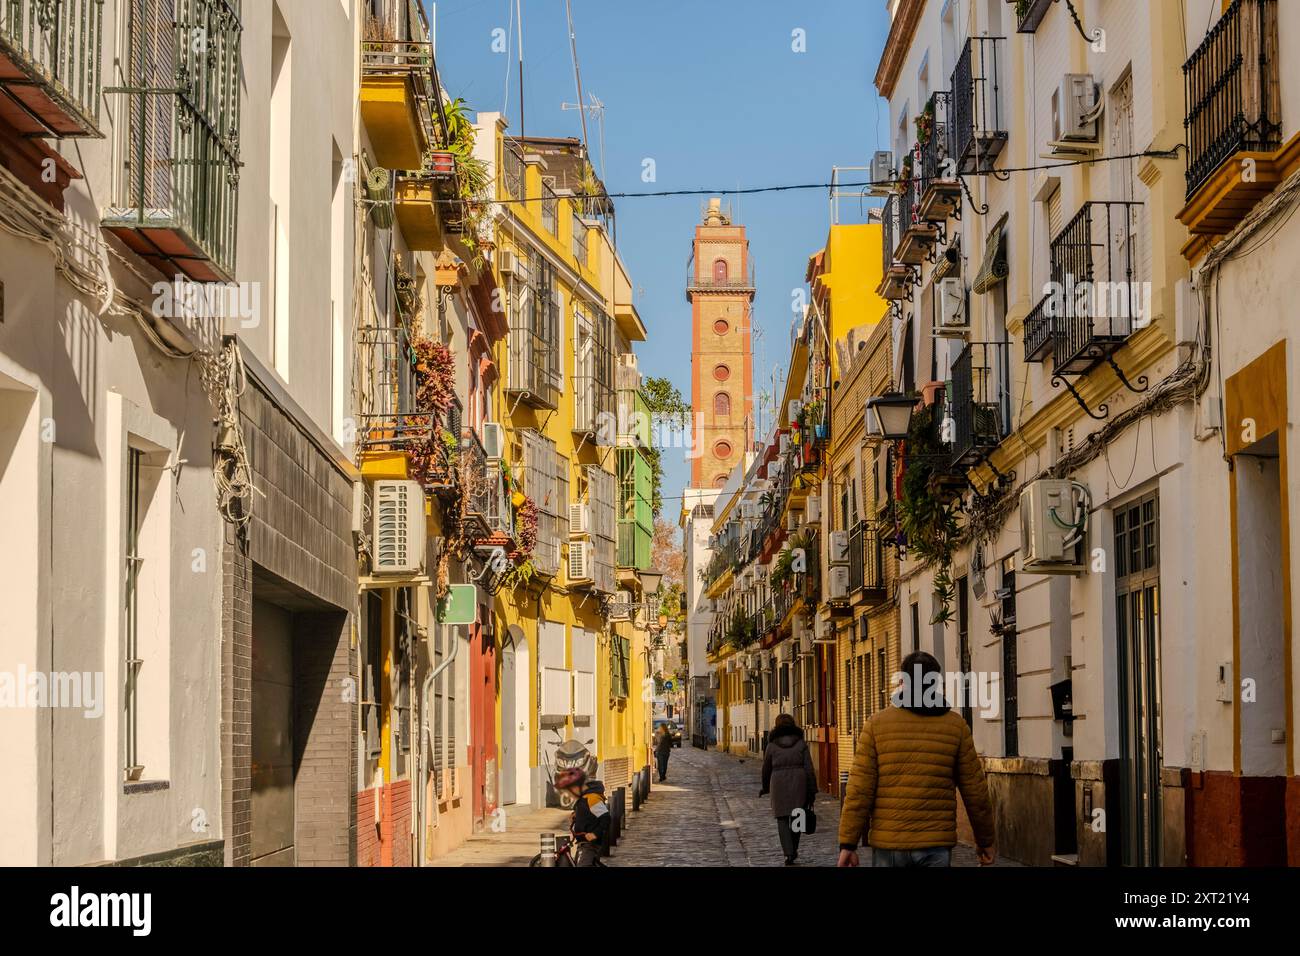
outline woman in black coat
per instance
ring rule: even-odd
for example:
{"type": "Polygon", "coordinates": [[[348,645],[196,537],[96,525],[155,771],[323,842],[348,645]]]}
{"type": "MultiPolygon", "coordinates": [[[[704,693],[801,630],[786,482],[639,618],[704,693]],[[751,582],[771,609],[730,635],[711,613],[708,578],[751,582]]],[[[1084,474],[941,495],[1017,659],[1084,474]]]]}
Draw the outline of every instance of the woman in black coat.
{"type": "Polygon", "coordinates": [[[796,861],[800,836],[805,830],[818,788],[810,750],[792,715],[782,714],[776,718],[764,756],[761,796],[770,793],[773,813],[777,820],[778,830],[786,865],[793,865],[796,861]]]}

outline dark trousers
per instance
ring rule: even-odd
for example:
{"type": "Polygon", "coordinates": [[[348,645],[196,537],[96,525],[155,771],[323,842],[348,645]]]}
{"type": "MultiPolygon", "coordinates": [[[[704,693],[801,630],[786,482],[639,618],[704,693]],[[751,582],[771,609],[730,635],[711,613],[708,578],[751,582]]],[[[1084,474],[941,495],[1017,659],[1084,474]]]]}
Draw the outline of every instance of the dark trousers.
{"type": "Polygon", "coordinates": [[[574,861],[576,867],[591,867],[600,866],[601,844],[597,842],[582,842],[577,845],[574,852],[574,861]]]}
{"type": "Polygon", "coordinates": [[[791,824],[791,815],[776,817],[780,841],[784,854],[788,858],[792,858],[797,855],[801,832],[793,830],[791,824]]]}
{"type": "Polygon", "coordinates": [[[656,757],[658,776],[660,780],[665,780],[670,752],[666,751],[656,751],[656,757]]]}

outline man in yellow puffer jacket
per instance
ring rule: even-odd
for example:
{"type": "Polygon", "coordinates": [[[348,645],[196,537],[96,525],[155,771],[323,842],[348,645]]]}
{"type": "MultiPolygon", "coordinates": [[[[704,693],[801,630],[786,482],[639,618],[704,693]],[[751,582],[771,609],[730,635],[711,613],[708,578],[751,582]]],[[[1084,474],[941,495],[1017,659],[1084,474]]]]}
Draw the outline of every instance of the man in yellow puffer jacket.
{"type": "Polygon", "coordinates": [[[859,738],[839,823],[839,866],[858,866],[857,848],[864,835],[873,852],[873,866],[950,866],[952,848],[956,843],[956,790],[960,790],[974,833],[981,865],[990,865],[995,857],[995,827],[988,787],[969,727],[944,701],[942,675],[938,662],[928,653],[918,651],[908,655],[902,663],[902,683],[892,706],[870,718],[859,738]]]}

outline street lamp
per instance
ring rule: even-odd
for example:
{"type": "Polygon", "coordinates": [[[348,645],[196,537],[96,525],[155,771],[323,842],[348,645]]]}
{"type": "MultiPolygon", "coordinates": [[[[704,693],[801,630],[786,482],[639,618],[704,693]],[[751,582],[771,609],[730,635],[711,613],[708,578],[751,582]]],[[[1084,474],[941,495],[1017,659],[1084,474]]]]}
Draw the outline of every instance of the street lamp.
{"type": "Polygon", "coordinates": [[[644,595],[652,595],[658,592],[660,588],[661,582],[664,576],[662,572],[652,571],[639,571],[638,574],[644,595]]]}
{"type": "Polygon", "coordinates": [[[869,399],[866,404],[867,421],[867,433],[878,435],[887,440],[900,441],[907,438],[916,399],[907,395],[895,392],[882,394],[869,399]]]}

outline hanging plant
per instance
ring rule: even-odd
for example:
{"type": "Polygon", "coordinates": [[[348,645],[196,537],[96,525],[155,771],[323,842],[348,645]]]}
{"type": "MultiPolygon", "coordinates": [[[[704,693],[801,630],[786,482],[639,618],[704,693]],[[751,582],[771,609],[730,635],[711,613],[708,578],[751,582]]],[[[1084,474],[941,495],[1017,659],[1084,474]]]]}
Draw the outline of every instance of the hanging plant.
{"type": "Polygon", "coordinates": [[[455,357],[449,346],[424,338],[414,340],[412,347],[416,381],[415,407],[422,414],[434,414],[442,418],[452,405],[455,395],[454,369],[455,357]]]}
{"type": "Polygon", "coordinates": [[[933,591],[936,608],[930,623],[946,623],[951,620],[954,589],[951,573],[953,556],[959,535],[956,504],[940,493],[941,473],[934,467],[946,449],[937,439],[934,418],[939,405],[931,405],[915,413],[910,426],[904,456],[903,493],[899,506],[901,531],[906,540],[908,549],[925,566],[934,568],[933,591]]]}
{"type": "Polygon", "coordinates": [[[929,100],[923,111],[915,119],[918,143],[922,146],[926,145],[929,141],[933,131],[934,121],[934,111],[933,100],[929,100]]]}
{"type": "Polygon", "coordinates": [[[525,495],[523,502],[515,507],[515,516],[516,542],[520,552],[531,555],[536,545],[538,538],[538,512],[535,501],[525,495]]]}

